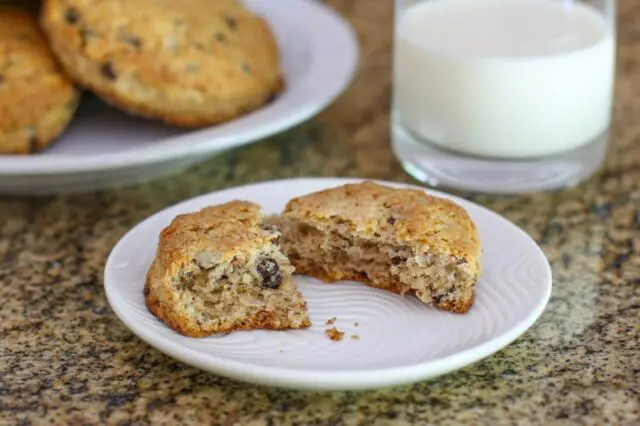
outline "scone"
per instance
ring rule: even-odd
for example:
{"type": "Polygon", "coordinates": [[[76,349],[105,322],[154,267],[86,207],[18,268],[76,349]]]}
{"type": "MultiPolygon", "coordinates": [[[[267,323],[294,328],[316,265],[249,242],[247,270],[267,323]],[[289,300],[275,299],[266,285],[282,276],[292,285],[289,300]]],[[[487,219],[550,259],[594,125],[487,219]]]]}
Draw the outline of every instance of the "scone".
{"type": "Polygon", "coordinates": [[[202,127],[225,121],[258,108],[280,91],[282,85],[278,48],[266,21],[252,13],[236,0],[192,0],[170,1],[144,0],[44,0],[41,19],[54,51],[68,72],[76,81],[107,101],[133,114],[159,119],[171,124],[187,127],[202,127]]]}
{"type": "Polygon", "coordinates": [[[0,4],[0,154],[28,154],[36,152],[49,145],[65,129],[75,113],[79,100],[79,94],[71,81],[64,73],[54,58],[39,30],[36,18],[18,7],[0,4]]]}
{"type": "Polygon", "coordinates": [[[298,273],[307,274],[327,281],[346,280],[362,281],[372,286],[398,293],[413,293],[423,302],[444,310],[462,313],[468,311],[474,300],[475,285],[480,271],[479,259],[481,250],[479,239],[475,226],[463,208],[449,201],[426,195],[423,191],[410,189],[395,189],[368,182],[352,184],[307,195],[290,201],[281,217],[270,219],[279,225],[283,234],[282,246],[298,273]]]}
{"type": "Polygon", "coordinates": [[[156,256],[148,272],[144,291],[147,308],[158,318],[175,330],[187,336],[196,337],[242,329],[283,329],[308,327],[310,323],[304,298],[291,279],[294,269],[279,248],[280,234],[276,228],[262,223],[262,215],[257,205],[242,201],[234,201],[223,205],[209,207],[195,213],[178,216],[161,232],[156,256]]]}

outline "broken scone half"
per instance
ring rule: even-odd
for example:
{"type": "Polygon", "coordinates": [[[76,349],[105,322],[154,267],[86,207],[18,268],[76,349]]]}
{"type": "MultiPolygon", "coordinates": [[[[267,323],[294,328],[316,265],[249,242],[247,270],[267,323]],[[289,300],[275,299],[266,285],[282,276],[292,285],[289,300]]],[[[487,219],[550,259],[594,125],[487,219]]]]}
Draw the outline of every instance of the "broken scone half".
{"type": "Polygon", "coordinates": [[[263,216],[258,205],[249,202],[235,201],[226,204],[205,208],[199,212],[177,216],[161,233],[156,256],[148,272],[144,291],[147,308],[158,318],[183,335],[197,337],[243,329],[278,329],[301,328],[310,326],[306,303],[291,278],[294,269],[279,247],[280,232],[274,226],[263,224],[263,216]]]}
{"type": "Polygon", "coordinates": [[[279,225],[283,235],[282,246],[298,273],[310,275],[327,281],[355,280],[397,293],[413,293],[423,302],[444,310],[462,313],[468,311],[474,300],[474,292],[480,269],[479,260],[481,249],[476,227],[464,209],[451,201],[430,196],[420,190],[391,188],[370,182],[351,184],[292,199],[281,216],[269,219],[279,225]]]}

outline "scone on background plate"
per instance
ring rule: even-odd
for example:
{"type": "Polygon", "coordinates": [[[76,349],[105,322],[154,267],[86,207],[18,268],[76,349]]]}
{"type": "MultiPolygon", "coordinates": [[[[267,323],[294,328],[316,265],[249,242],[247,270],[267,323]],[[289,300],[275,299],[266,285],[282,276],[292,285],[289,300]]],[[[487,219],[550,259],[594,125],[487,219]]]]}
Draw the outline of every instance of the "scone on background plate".
{"type": "Polygon", "coordinates": [[[244,7],[239,0],[192,0],[170,1],[142,0],[44,0],[41,20],[54,51],[68,72],[76,81],[107,101],[133,114],[159,119],[171,124],[188,127],[202,127],[229,120],[261,106],[282,89],[278,47],[267,23],[244,7]]]}
{"type": "Polygon", "coordinates": [[[147,307],[154,315],[181,334],[196,337],[235,330],[304,328],[310,326],[306,303],[291,278],[294,269],[279,247],[280,234],[274,227],[263,224],[260,209],[257,205],[242,201],[234,201],[223,205],[209,207],[195,213],[178,216],[161,232],[156,256],[148,272],[144,293],[147,307]]]}
{"type": "Polygon", "coordinates": [[[79,102],[80,95],[69,78],[56,61],[41,34],[35,17],[18,7],[0,4],[0,154],[30,154],[43,149],[58,137],[72,119],[79,102]]]}
{"type": "Polygon", "coordinates": [[[298,273],[310,275],[327,281],[355,280],[398,293],[413,293],[423,302],[444,310],[462,313],[468,311],[474,301],[475,287],[480,270],[479,260],[481,251],[479,239],[475,226],[464,209],[450,201],[430,196],[419,190],[390,188],[369,182],[351,184],[303,196],[289,201],[283,215],[270,219],[279,225],[283,235],[282,246],[298,273]]]}

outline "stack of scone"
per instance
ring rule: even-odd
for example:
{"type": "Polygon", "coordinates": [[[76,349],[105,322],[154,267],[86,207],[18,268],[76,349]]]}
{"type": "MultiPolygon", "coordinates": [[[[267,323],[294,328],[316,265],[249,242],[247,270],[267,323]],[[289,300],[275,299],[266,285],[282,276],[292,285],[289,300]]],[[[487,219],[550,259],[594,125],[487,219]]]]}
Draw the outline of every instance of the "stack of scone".
{"type": "Polygon", "coordinates": [[[47,146],[67,127],[78,105],[79,95],[73,85],[90,90],[97,96],[129,113],[189,128],[203,127],[229,120],[260,107],[280,92],[283,86],[276,42],[266,22],[252,13],[238,0],[189,0],[160,2],[153,0],[43,0],[40,14],[40,27],[36,16],[13,6],[0,6],[0,144],[0,153],[32,153],[47,146]]]}
{"type": "Polygon", "coordinates": [[[430,196],[419,190],[391,188],[368,182],[321,191],[291,200],[281,215],[264,219],[258,206],[249,202],[235,201],[177,217],[161,234],[156,256],[148,273],[144,292],[147,306],[154,315],[178,332],[195,337],[234,330],[264,328],[273,329],[304,328],[310,325],[306,302],[291,279],[294,270],[326,281],[355,280],[400,294],[413,294],[424,303],[446,311],[466,313],[473,304],[476,284],[480,271],[480,243],[475,226],[464,209],[450,201],[430,196]]]}

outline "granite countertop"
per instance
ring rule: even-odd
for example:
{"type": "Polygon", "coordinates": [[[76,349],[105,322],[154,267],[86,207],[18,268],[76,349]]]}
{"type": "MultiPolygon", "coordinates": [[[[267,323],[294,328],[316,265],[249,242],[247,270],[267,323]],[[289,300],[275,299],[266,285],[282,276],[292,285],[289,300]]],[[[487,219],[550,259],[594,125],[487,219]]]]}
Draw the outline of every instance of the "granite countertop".
{"type": "Polygon", "coordinates": [[[473,366],[435,380],[411,386],[368,392],[315,393],[288,391],[237,382],[193,369],[151,348],[126,329],[109,308],[103,289],[102,273],[108,251],[128,229],[143,218],[171,204],[199,194],[244,183],[296,176],[358,176],[410,182],[388,148],[392,1],[383,1],[330,0],[355,25],[363,46],[362,66],[353,85],[338,101],[317,118],[282,135],[211,160],[180,175],[134,187],[91,194],[31,199],[0,198],[0,424],[120,424],[167,423],[268,425],[277,424],[529,424],[639,424],[640,410],[640,1],[619,1],[619,55],[613,142],[606,166],[598,175],[574,189],[526,197],[465,196],[508,217],[538,241],[553,265],[554,287],[550,303],[539,321],[523,336],[497,354],[473,366]]]}

